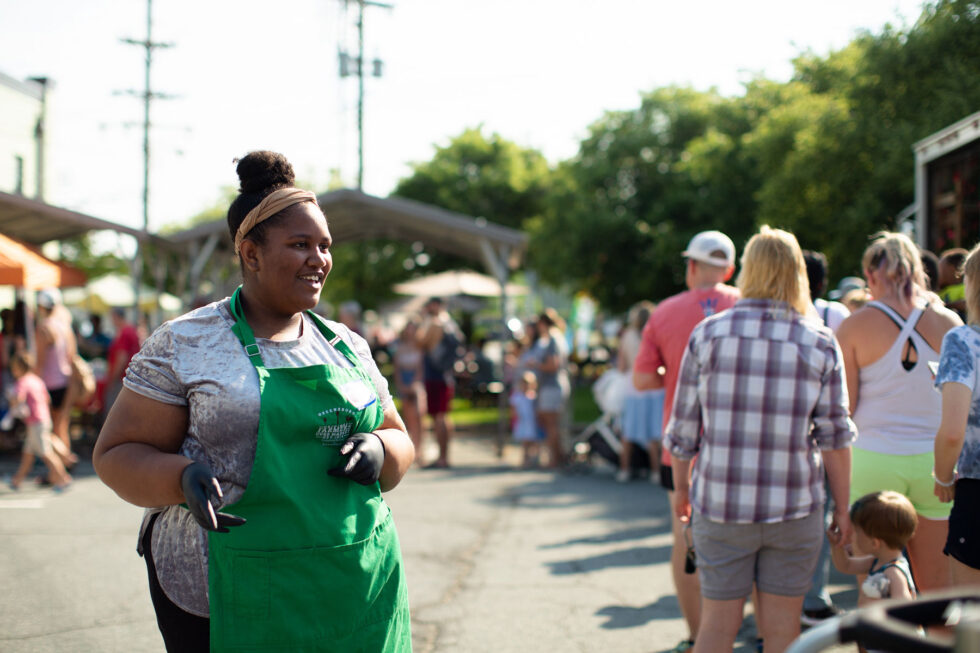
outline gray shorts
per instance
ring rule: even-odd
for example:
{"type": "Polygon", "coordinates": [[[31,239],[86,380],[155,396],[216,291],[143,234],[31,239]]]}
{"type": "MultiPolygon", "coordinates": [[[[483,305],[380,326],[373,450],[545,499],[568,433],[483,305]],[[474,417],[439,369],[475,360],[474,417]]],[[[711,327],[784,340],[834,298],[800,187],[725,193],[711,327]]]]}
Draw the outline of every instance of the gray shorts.
{"type": "Polygon", "coordinates": [[[539,389],[536,404],[536,410],[542,412],[562,412],[567,397],[565,392],[561,386],[544,386],[539,389]]]}
{"type": "Polygon", "coordinates": [[[824,535],[822,510],[818,510],[805,517],[785,522],[749,524],[713,522],[698,514],[693,515],[692,529],[702,596],[714,600],[732,600],[749,597],[754,582],[761,592],[783,596],[804,596],[810,587],[824,535]]]}

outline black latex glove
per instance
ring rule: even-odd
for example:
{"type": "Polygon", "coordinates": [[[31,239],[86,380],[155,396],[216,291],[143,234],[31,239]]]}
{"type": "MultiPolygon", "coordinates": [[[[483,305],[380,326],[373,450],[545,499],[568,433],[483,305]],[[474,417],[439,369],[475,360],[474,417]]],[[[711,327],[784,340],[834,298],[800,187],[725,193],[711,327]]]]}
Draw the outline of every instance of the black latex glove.
{"type": "Polygon", "coordinates": [[[380,437],[373,433],[354,433],[340,447],[340,455],[350,455],[347,461],[327,471],[329,475],[340,477],[346,477],[363,485],[370,485],[378,481],[382,470],[385,457],[385,448],[380,437]]]}
{"type": "Polygon", "coordinates": [[[244,518],[225,513],[216,512],[215,507],[222,505],[223,494],[217,480],[208,466],[202,463],[194,462],[184,469],[181,476],[181,487],[188,507],[196,522],[206,530],[220,532],[228,532],[228,526],[239,526],[247,522],[244,518]]]}

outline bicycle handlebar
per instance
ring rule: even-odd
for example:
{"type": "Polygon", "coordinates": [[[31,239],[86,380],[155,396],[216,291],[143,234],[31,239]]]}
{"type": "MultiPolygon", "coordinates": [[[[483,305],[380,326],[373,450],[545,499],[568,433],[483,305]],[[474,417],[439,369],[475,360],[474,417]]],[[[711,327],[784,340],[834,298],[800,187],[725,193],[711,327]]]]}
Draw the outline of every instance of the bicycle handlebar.
{"type": "Polygon", "coordinates": [[[955,602],[980,604],[980,588],[961,588],[932,593],[914,600],[899,599],[879,601],[841,617],[836,618],[809,630],[800,637],[787,649],[786,653],[815,653],[830,645],[845,643],[858,643],[867,648],[881,649],[898,653],[952,653],[954,644],[953,636],[930,633],[929,640],[921,636],[919,627],[946,625],[947,608],[955,602]]]}

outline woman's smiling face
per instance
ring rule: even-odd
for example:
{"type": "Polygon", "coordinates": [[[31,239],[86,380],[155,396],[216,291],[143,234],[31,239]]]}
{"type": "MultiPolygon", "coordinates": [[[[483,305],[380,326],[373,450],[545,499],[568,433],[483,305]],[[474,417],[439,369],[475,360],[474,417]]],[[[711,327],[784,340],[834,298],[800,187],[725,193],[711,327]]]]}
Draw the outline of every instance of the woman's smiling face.
{"type": "Polygon", "coordinates": [[[332,239],[325,217],[317,206],[310,202],[303,202],[286,208],[277,222],[266,231],[264,243],[257,248],[260,265],[256,275],[256,280],[264,304],[275,312],[284,315],[291,315],[315,307],[318,303],[324,282],[332,267],[332,256],[330,250],[332,239]]]}

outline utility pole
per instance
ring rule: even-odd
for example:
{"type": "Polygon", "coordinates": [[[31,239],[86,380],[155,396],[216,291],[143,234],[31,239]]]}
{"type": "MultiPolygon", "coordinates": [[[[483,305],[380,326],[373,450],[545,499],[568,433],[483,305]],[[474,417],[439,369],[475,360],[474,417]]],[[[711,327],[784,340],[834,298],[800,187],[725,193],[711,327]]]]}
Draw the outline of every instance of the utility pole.
{"type": "MultiPolygon", "coordinates": [[[[364,159],[363,137],[364,133],[363,115],[364,111],[364,12],[365,6],[392,9],[393,5],[372,0],[355,0],[358,6],[357,26],[358,38],[358,50],[356,58],[351,56],[344,50],[339,51],[340,77],[345,78],[351,75],[350,67],[355,66],[358,80],[357,128],[358,132],[358,159],[357,190],[363,190],[364,159]]],[[[372,62],[372,76],[377,77],[382,77],[383,63],[381,59],[375,58],[372,62]]],[[[353,0],[344,0],[345,4],[353,0]]]]}
{"type": "Polygon", "coordinates": [[[35,198],[39,201],[45,201],[45,181],[46,171],[45,156],[46,152],[47,108],[47,97],[50,81],[47,77],[32,77],[28,79],[39,85],[41,90],[40,107],[39,115],[35,126],[36,178],[35,198]]]}
{"type": "MultiPolygon", "coordinates": [[[[152,54],[155,49],[173,47],[172,43],[153,42],[152,37],[152,0],[147,0],[147,27],[145,40],[121,39],[125,43],[145,48],[145,83],[143,92],[128,90],[123,93],[142,98],[144,106],[143,133],[143,153],[144,163],[143,186],[143,223],[144,241],[149,234],[150,150],[150,119],[151,101],[155,99],[167,99],[173,96],[151,91],[152,54]]],[[[134,324],[139,320],[140,291],[142,283],[142,273],[144,265],[144,243],[138,240],[136,254],[133,263],[134,303],[134,324]]]]}

